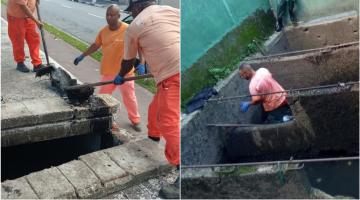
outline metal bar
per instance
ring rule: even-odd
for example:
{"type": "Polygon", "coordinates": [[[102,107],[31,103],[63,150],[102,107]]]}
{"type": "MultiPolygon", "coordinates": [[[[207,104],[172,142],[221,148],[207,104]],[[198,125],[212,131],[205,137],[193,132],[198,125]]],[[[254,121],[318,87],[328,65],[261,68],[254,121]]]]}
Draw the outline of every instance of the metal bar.
{"type": "Polygon", "coordinates": [[[245,98],[255,96],[260,96],[272,94],[285,93],[289,93],[288,96],[291,96],[290,93],[305,91],[314,90],[325,89],[338,87],[342,87],[354,85],[358,85],[360,83],[358,82],[349,82],[345,83],[341,83],[328,85],[309,87],[295,89],[291,89],[282,91],[271,92],[267,93],[262,93],[254,95],[243,95],[228,97],[223,97],[214,99],[210,99],[206,100],[207,102],[220,101],[232,100],[234,99],[245,98]]]}
{"type": "Polygon", "coordinates": [[[241,163],[221,164],[217,164],[197,165],[181,165],[181,168],[204,168],[223,167],[243,166],[254,165],[259,165],[284,164],[303,163],[317,162],[334,161],[338,161],[355,160],[359,160],[359,156],[349,157],[329,158],[311,159],[293,160],[289,160],[273,161],[257,162],[241,163]]]}
{"type": "Polygon", "coordinates": [[[221,127],[247,127],[262,126],[266,126],[263,124],[207,124],[206,126],[221,127]]]}
{"type": "Polygon", "coordinates": [[[355,42],[351,42],[338,45],[336,45],[325,47],[310,49],[295,51],[283,53],[270,55],[258,57],[250,58],[248,59],[244,59],[244,62],[256,60],[267,59],[267,58],[282,57],[286,56],[299,54],[312,52],[316,51],[329,50],[333,49],[342,48],[354,45],[360,43],[357,41],[355,42]]]}

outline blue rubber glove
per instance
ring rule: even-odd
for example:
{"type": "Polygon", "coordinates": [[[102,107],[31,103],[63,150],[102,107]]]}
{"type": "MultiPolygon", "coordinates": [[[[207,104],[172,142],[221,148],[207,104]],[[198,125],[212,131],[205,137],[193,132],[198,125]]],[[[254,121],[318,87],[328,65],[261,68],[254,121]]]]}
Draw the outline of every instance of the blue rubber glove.
{"type": "Polygon", "coordinates": [[[77,57],[76,57],[74,61],[74,65],[78,65],[80,61],[82,61],[83,60],[85,56],[81,55],[77,57]]]}
{"type": "Polygon", "coordinates": [[[246,112],[247,112],[251,104],[249,103],[251,102],[241,102],[240,105],[240,110],[245,113],[246,112]]]}
{"type": "Polygon", "coordinates": [[[114,80],[115,81],[113,81],[115,85],[120,85],[124,83],[124,78],[122,77],[123,76],[117,75],[114,80]]]}
{"type": "Polygon", "coordinates": [[[145,73],[145,66],[142,64],[138,64],[140,65],[137,65],[135,69],[136,69],[138,75],[144,75],[145,73]]]}

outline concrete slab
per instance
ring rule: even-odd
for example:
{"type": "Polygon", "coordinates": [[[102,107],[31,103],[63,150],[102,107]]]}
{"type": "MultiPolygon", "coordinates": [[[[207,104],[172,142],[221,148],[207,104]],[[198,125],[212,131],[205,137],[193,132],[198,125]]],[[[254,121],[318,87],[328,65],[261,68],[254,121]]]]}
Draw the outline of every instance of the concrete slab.
{"type": "Polygon", "coordinates": [[[53,167],[53,168],[46,169],[38,172],[32,173],[26,176],[25,178],[27,179],[34,190],[39,197],[40,198],[52,199],[55,198],[60,198],[64,199],[69,198],[77,198],[75,191],[73,187],[66,178],[58,169],[53,167]]]}
{"type": "Polygon", "coordinates": [[[11,146],[23,144],[36,142],[62,138],[77,135],[91,134],[98,133],[106,132],[106,130],[110,130],[111,124],[111,116],[105,117],[90,119],[82,119],[46,124],[41,124],[41,125],[25,127],[2,130],[1,139],[1,143],[2,147],[6,147],[11,146]]]}
{"type": "Polygon", "coordinates": [[[100,181],[89,167],[84,163],[81,161],[75,160],[68,163],[61,165],[57,167],[64,175],[70,182],[74,187],[77,195],[81,198],[99,198],[104,195],[104,191],[100,181]]]}
{"type": "Polygon", "coordinates": [[[15,103],[2,104],[1,107],[1,116],[2,114],[1,120],[2,124],[1,129],[7,129],[9,128],[22,126],[24,125],[24,121],[26,121],[26,118],[31,118],[32,114],[26,107],[23,103],[13,102],[15,103]]]}
{"type": "Polygon", "coordinates": [[[147,155],[142,152],[132,148],[127,145],[123,145],[118,147],[108,149],[104,151],[107,155],[121,167],[131,174],[134,175],[134,179],[139,182],[145,179],[151,178],[151,176],[157,175],[158,171],[157,172],[158,167],[158,163],[153,160],[147,155]]]}
{"type": "Polygon", "coordinates": [[[2,121],[6,123],[1,127],[2,130],[11,128],[27,126],[45,123],[48,123],[60,121],[65,121],[73,118],[73,111],[69,105],[61,98],[57,97],[51,97],[53,98],[38,99],[28,100],[20,102],[7,104],[3,104],[2,107],[6,109],[5,112],[2,112],[2,121]]]}
{"type": "Polygon", "coordinates": [[[1,183],[1,188],[2,186],[1,193],[1,199],[38,199],[38,197],[32,189],[30,185],[28,183],[24,177],[13,180],[9,180],[1,183]]]}
{"type": "Polygon", "coordinates": [[[102,101],[104,105],[111,108],[111,113],[116,113],[120,106],[120,102],[113,97],[113,96],[106,94],[97,94],[96,96],[102,101]]]}
{"type": "Polygon", "coordinates": [[[132,180],[132,176],[127,173],[126,171],[121,168],[108,156],[104,152],[100,151],[78,157],[82,161],[92,170],[101,181],[104,187],[106,193],[110,194],[114,192],[118,191],[128,186],[127,184],[132,180]]]}
{"type": "Polygon", "coordinates": [[[170,165],[169,164],[165,157],[164,150],[164,146],[160,143],[155,142],[149,139],[145,139],[134,142],[128,144],[129,146],[130,147],[139,152],[140,152],[148,157],[158,163],[159,168],[160,172],[165,172],[170,170],[172,166],[170,165]]]}

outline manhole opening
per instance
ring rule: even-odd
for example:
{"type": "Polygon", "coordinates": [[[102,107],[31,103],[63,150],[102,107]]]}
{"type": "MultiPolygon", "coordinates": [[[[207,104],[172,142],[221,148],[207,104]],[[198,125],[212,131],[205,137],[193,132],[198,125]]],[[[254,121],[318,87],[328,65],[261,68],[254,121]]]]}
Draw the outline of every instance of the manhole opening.
{"type": "Polygon", "coordinates": [[[89,134],[64,138],[21,145],[9,147],[1,147],[1,154],[2,158],[1,167],[1,181],[16,179],[31,173],[62,164],[76,159],[80,156],[86,154],[117,145],[121,145],[121,142],[113,137],[110,133],[99,133],[97,134],[89,134]]]}

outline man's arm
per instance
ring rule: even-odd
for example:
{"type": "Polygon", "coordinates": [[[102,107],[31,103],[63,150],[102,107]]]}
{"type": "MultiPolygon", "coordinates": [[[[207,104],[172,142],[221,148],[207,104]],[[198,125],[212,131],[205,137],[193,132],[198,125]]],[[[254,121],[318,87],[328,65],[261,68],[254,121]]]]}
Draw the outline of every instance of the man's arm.
{"type": "Polygon", "coordinates": [[[84,57],[89,55],[97,51],[100,47],[100,46],[95,43],[94,43],[82,54],[84,57]]]}
{"type": "Polygon", "coordinates": [[[135,58],[128,60],[124,60],[123,58],[121,65],[121,69],[119,73],[119,76],[123,77],[132,70],[133,66],[134,66],[135,58]]]}
{"type": "Polygon", "coordinates": [[[36,19],[30,10],[27,5],[20,5],[21,10],[26,14],[26,16],[30,17],[34,22],[35,20],[35,22],[39,27],[43,25],[42,21],[41,23],[38,19],[36,19]]]}
{"type": "Polygon", "coordinates": [[[251,105],[255,105],[261,103],[261,97],[259,96],[252,96],[251,102],[250,103],[251,105]]]}
{"type": "Polygon", "coordinates": [[[80,61],[81,62],[85,57],[86,56],[87,56],[93,53],[99,49],[101,45],[99,45],[95,43],[93,43],[86,51],[79,56],[75,58],[74,63],[74,65],[78,65],[80,61]]]}

